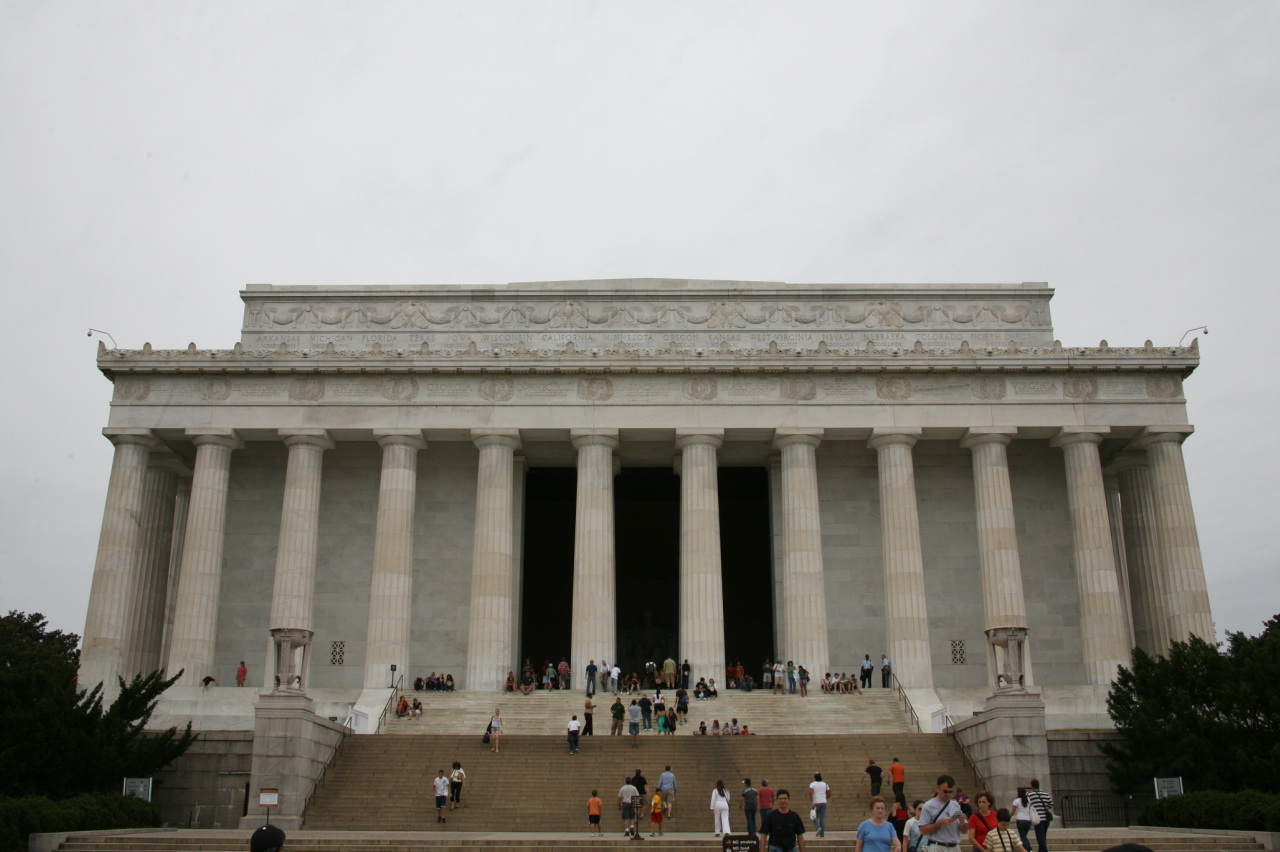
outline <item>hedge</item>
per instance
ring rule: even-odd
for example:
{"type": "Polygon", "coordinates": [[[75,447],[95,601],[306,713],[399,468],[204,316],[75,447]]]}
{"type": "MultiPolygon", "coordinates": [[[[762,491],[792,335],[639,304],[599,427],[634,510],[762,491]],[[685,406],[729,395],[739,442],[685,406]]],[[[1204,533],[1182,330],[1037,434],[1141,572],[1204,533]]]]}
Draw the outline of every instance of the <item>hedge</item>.
{"type": "Polygon", "coordinates": [[[1144,807],[1138,818],[1139,824],[1170,827],[1256,831],[1280,831],[1280,795],[1248,790],[1239,792],[1201,791],[1152,801],[1144,807]]]}
{"type": "Polygon", "coordinates": [[[93,830],[156,827],[160,825],[159,811],[154,805],[132,796],[113,794],[94,795],[87,794],[56,801],[45,797],[0,798],[0,852],[25,852],[29,834],[93,830]]]}

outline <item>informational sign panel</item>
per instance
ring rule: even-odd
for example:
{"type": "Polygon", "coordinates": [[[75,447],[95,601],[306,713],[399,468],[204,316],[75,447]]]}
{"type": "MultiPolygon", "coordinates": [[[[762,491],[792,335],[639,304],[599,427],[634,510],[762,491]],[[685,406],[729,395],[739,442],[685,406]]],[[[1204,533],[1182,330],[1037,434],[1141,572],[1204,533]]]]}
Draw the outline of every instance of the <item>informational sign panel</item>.
{"type": "Polygon", "coordinates": [[[261,788],[259,794],[259,807],[264,808],[271,808],[279,806],[279,792],[278,788],[261,788]]]}
{"type": "Polygon", "coordinates": [[[1169,797],[1182,795],[1184,791],[1181,777],[1174,777],[1170,778],[1154,778],[1155,792],[1155,798],[1160,799],[1169,797]]]}
{"type": "Polygon", "coordinates": [[[747,834],[725,834],[722,839],[722,852],[758,852],[759,846],[759,840],[755,835],[747,834]]]}
{"type": "Polygon", "coordinates": [[[127,796],[131,795],[148,802],[152,800],[152,794],[153,778],[125,778],[123,781],[123,795],[127,796]]]}

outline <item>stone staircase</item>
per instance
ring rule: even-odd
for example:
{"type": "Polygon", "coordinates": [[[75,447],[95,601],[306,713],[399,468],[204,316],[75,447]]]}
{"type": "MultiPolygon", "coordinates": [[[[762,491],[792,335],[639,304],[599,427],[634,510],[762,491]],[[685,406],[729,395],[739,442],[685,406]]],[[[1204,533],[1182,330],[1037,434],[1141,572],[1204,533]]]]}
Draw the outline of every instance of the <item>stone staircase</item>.
{"type": "MultiPolygon", "coordinates": [[[[793,734],[908,733],[916,731],[894,690],[872,689],[853,695],[773,695],[759,690],[751,692],[722,691],[718,699],[689,702],[689,728],[680,727],[675,736],[682,737],[704,720],[709,728],[715,718],[724,723],[735,717],[759,735],[793,734]]],[[[496,707],[501,709],[505,734],[559,736],[565,733],[569,719],[576,713],[582,721],[585,695],[577,690],[535,692],[531,695],[460,692],[412,692],[402,692],[411,702],[416,695],[427,708],[420,718],[398,718],[391,714],[381,732],[391,734],[481,735],[496,707]]],[[[594,722],[597,733],[609,733],[611,694],[606,693],[595,696],[594,722]]],[[[637,696],[623,696],[625,706],[637,696]]]]}

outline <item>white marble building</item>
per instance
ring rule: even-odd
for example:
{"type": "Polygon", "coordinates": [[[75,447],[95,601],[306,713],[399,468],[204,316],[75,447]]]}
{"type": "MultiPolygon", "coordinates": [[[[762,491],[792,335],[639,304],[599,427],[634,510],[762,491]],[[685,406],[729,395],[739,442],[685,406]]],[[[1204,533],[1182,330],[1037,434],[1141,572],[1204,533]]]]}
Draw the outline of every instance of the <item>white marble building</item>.
{"type": "Polygon", "coordinates": [[[493,287],[248,287],[241,340],[229,349],[99,349],[98,367],[116,385],[106,430],[116,448],[83,642],[82,684],[162,667],[186,672],[161,711],[219,728],[252,727],[254,698],[263,690],[304,690],[333,716],[401,676],[452,671],[463,689],[494,690],[521,658],[522,586],[532,575],[521,559],[529,470],[577,467],[570,594],[550,620],[562,619],[573,666],[618,657],[617,606],[637,585],[616,570],[614,481],[620,470],[661,467],[679,473],[677,628],[671,645],[701,673],[717,675],[735,651],[725,646],[724,584],[734,582],[734,566],[723,566],[717,468],[766,470],[771,540],[772,653],[817,671],[854,670],[864,653],[886,653],[916,705],[964,717],[1000,686],[1042,696],[1050,728],[1105,725],[1101,696],[1133,645],[1159,651],[1173,638],[1214,633],[1181,447],[1189,433],[1182,382],[1199,363],[1196,348],[1063,346],[1053,339],[1048,285],[828,285],[637,279],[516,284],[493,287]],[[242,659],[257,690],[201,690],[204,675],[228,687],[242,659]]]}

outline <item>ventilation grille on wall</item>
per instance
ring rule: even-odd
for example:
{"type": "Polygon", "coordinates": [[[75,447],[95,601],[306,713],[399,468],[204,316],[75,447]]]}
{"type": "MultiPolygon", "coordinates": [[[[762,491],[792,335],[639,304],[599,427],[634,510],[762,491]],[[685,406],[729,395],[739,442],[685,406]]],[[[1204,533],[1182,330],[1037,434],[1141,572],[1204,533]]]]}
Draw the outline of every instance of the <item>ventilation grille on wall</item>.
{"type": "Polygon", "coordinates": [[[965,646],[965,640],[960,639],[956,640],[951,640],[951,661],[953,665],[965,665],[966,661],[965,646]]]}
{"type": "Polygon", "coordinates": [[[345,652],[345,641],[333,641],[331,644],[331,655],[330,664],[336,666],[344,664],[345,652]]]}

